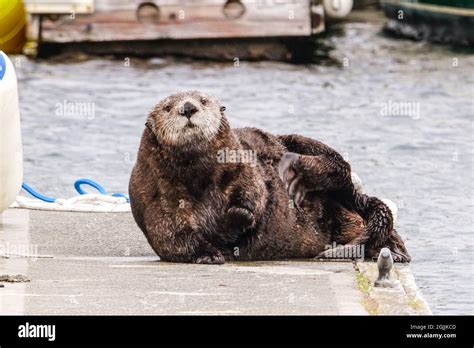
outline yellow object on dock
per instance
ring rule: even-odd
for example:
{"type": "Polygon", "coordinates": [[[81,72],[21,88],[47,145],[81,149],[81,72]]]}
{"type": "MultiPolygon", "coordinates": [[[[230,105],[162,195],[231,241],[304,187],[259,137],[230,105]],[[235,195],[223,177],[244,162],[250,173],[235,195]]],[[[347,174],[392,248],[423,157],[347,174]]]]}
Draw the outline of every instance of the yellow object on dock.
{"type": "Polygon", "coordinates": [[[27,24],[24,6],[22,0],[0,0],[0,50],[1,50],[7,53],[21,53],[23,47],[26,41],[26,28],[27,24]]]}

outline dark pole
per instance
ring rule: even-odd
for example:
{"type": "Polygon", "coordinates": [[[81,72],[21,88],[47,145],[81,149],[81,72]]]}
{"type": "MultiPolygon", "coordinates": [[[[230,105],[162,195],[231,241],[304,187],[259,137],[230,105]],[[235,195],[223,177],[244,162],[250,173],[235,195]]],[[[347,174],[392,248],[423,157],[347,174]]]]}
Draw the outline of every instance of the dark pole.
{"type": "Polygon", "coordinates": [[[41,43],[42,39],[42,26],[43,14],[40,14],[39,16],[38,33],[38,46],[41,43]]]}

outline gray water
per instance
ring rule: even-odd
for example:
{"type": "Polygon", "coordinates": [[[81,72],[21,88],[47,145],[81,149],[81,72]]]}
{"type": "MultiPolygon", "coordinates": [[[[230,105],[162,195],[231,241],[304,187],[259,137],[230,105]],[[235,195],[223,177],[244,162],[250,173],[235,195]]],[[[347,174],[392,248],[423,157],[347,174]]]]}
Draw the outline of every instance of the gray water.
{"type": "Polygon", "coordinates": [[[190,62],[157,59],[145,60],[132,59],[129,67],[121,60],[93,59],[77,62],[30,61],[23,57],[17,59],[25,162],[25,180],[45,194],[65,198],[75,195],[72,184],[79,177],[92,178],[103,184],[110,192],[125,192],[147,112],[162,98],[178,90],[198,89],[218,97],[227,108],[227,115],[234,127],[253,126],[277,133],[300,133],[320,140],[341,151],[363,181],[366,193],[393,199],[399,206],[398,227],[413,258],[412,266],[417,282],[435,314],[474,314],[473,257],[473,143],[473,79],[474,56],[430,44],[387,38],[380,35],[380,24],[349,23],[343,25],[343,32],[328,39],[335,49],[329,53],[331,58],[340,62],[341,66],[324,64],[297,66],[281,63],[242,63],[236,68],[233,63],[190,62]],[[65,103],[84,103],[96,109],[77,111],[70,115],[60,108],[65,103]],[[400,113],[393,109],[386,112],[386,106],[400,106],[401,102],[413,107],[400,113]]]}

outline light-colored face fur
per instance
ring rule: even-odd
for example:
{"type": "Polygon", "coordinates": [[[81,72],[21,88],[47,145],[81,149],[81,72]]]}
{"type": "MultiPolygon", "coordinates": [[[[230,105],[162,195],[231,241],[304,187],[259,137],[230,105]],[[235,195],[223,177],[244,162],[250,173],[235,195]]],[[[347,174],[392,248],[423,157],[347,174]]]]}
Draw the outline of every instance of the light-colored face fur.
{"type": "Polygon", "coordinates": [[[165,144],[177,146],[184,146],[191,143],[195,146],[201,143],[208,143],[212,141],[219,131],[225,108],[220,105],[216,100],[205,94],[195,91],[174,94],[163,100],[155,106],[149,116],[147,123],[153,130],[158,139],[165,144]]]}

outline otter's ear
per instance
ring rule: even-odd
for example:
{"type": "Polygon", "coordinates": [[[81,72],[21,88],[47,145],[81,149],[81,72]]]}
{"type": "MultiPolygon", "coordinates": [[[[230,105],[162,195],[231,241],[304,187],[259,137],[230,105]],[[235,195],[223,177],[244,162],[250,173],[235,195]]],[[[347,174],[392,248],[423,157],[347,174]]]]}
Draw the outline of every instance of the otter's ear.
{"type": "Polygon", "coordinates": [[[220,112],[223,113],[226,109],[226,107],[225,106],[221,106],[220,108],[220,112]]]}

